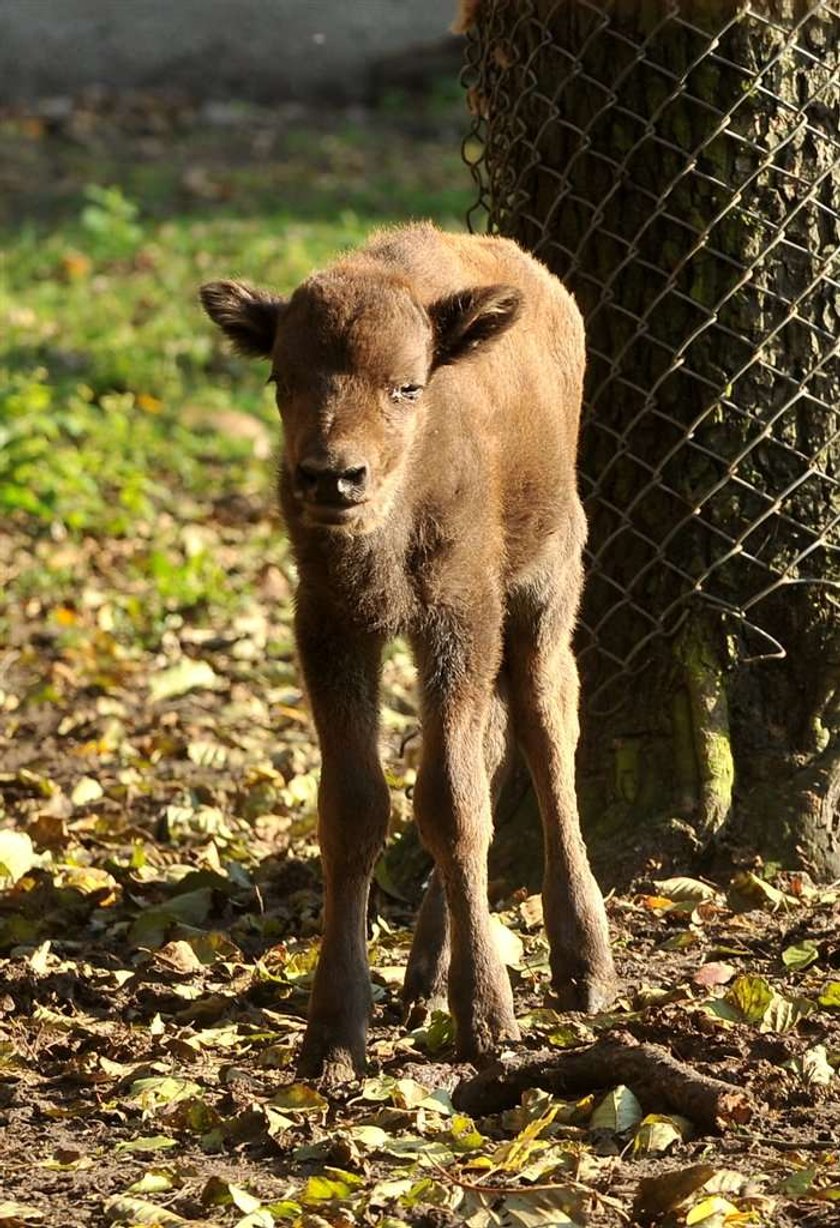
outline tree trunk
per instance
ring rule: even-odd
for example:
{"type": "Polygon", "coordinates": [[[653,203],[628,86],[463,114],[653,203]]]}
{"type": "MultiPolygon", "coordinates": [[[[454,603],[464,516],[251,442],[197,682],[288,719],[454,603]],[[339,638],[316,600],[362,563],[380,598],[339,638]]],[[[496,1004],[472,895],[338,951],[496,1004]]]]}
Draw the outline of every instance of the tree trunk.
{"type": "Polygon", "coordinates": [[[840,20],[823,0],[673,0],[599,0],[483,0],[471,43],[472,96],[482,148],[476,168],[492,229],[513,236],[543,259],[574,291],[586,317],[590,357],[579,471],[590,522],[589,573],[578,646],[585,694],[579,772],[582,807],[596,866],[615,882],[651,864],[681,864],[722,835],[767,857],[840,877],[840,671],[838,493],[840,442],[838,135],[840,20]]]}

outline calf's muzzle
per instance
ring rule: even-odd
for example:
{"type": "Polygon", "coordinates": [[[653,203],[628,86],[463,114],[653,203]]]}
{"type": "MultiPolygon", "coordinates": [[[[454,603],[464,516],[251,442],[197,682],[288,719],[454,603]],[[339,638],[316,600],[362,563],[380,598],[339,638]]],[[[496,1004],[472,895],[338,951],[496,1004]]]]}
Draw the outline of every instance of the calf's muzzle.
{"type": "Polygon", "coordinates": [[[369,477],[369,469],[366,463],[359,461],[352,464],[333,464],[318,457],[307,457],[297,465],[295,472],[295,489],[299,497],[306,503],[338,507],[352,507],[365,501],[369,477]]]}

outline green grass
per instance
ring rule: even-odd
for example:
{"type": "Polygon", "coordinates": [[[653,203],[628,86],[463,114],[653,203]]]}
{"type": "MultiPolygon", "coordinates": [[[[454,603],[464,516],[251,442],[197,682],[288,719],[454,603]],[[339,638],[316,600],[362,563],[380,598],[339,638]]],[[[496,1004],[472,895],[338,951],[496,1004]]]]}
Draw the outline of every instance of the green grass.
{"type": "Polygon", "coordinates": [[[197,308],[196,289],[207,278],[236,275],[286,291],[342,248],[360,243],[372,227],[427,216],[448,227],[460,227],[472,195],[457,140],[461,116],[451,99],[436,99],[410,135],[394,121],[395,108],[364,123],[345,119],[274,126],[263,115],[256,131],[248,118],[231,127],[184,126],[156,144],[106,126],[86,145],[24,129],[0,133],[0,155],[17,170],[19,186],[4,202],[0,275],[0,516],[32,533],[128,535],[193,498],[203,504],[232,491],[247,492],[267,486],[266,459],[255,460],[252,438],[218,428],[220,412],[232,405],[274,427],[275,410],[260,373],[230,355],[197,308]]]}

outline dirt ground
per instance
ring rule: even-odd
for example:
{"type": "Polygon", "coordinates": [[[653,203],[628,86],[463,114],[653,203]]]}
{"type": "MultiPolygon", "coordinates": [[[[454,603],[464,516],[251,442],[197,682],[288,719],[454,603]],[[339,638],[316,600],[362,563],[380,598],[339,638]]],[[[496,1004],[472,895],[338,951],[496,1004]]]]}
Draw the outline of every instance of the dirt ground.
{"type": "MultiPolygon", "coordinates": [[[[227,1223],[643,1223],[644,1211],[631,1211],[643,1179],[702,1165],[708,1179],[653,1221],[681,1223],[705,1199],[718,1198],[708,1223],[829,1224],[837,1222],[840,1029],[836,889],[814,888],[801,873],[766,880],[745,870],[719,886],[675,879],[608,902],[624,990],[614,1013],[586,1021],[546,1009],[546,955],[536,899],[510,889],[496,900],[527,1046],[565,1049],[618,1033],[662,1045],[678,1059],[750,1093],[750,1121],[710,1134],[668,1119],[667,1104],[616,1101],[615,1121],[593,1126],[593,1109],[616,1085],[608,1070],[589,1094],[560,1102],[533,1090],[519,1109],[465,1123],[448,1097],[464,1072],[446,1061],[452,1030],[445,1015],[411,1034],[402,1029],[397,995],[410,937],[412,908],[377,887],[371,909],[371,957],[376,1000],[367,1081],[327,1096],[295,1081],[294,1064],[317,946],[319,899],[313,804],[317,758],[290,657],[288,566],[272,520],[249,515],[245,523],[205,519],[204,530],[255,573],[251,613],[228,626],[186,627],[167,645],[127,650],[103,625],[103,603],[34,599],[12,616],[4,679],[7,713],[2,737],[6,888],[0,896],[0,1078],[2,1222],[51,1225],[199,1221],[227,1223]],[[662,1137],[639,1143],[641,1113],[664,1116],[662,1137]]],[[[409,662],[398,650],[388,665],[384,751],[393,788],[395,829],[407,822],[411,774],[398,751],[412,720],[409,662]]],[[[126,559],[91,542],[65,546],[82,592],[106,592],[114,605],[125,585],[126,559]]],[[[2,545],[7,574],[32,543],[11,534],[2,545]]]]}

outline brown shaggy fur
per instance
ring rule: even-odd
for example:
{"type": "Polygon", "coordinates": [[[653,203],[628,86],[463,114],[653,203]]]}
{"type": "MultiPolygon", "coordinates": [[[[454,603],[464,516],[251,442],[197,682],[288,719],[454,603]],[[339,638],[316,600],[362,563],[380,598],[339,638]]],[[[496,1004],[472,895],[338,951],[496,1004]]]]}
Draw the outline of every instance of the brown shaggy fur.
{"type": "Polygon", "coordinates": [[[545,268],[507,239],[444,234],[428,224],[379,233],[366,246],[305,281],[288,301],[234,282],[216,282],[202,289],[204,309],[244,353],[270,358],[285,433],[280,496],[299,572],[295,638],[322,750],[319,829],[325,888],[324,935],[301,1062],[303,1070],[337,1079],[363,1068],[370,1000],[366,950],[366,908],[371,871],[386,835],[390,798],[378,757],[379,683],[382,651],[388,638],[404,634],[413,646],[422,686],[423,754],[415,792],[416,821],[437,868],[420,914],[405,981],[405,1008],[414,1016],[447,989],[461,1056],[479,1060],[518,1036],[509,979],[492,940],[487,898],[487,854],[492,831],[491,782],[502,773],[513,738],[524,752],[539,800],[545,839],[544,907],[554,987],[565,1005],[594,1010],[608,1004],[615,988],[605,912],[580,836],[574,783],[578,682],[570,640],[581,588],[585,520],[576,490],[575,457],[584,363],[584,330],[574,300],[545,268]]]}

